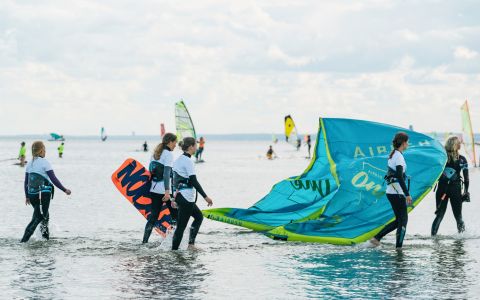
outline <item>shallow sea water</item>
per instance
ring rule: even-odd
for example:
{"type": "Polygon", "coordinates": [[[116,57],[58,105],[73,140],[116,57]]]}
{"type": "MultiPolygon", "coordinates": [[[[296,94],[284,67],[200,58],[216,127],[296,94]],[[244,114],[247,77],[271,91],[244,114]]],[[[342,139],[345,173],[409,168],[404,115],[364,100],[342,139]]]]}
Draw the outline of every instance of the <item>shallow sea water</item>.
{"type": "MultiPolygon", "coordinates": [[[[13,165],[13,161],[0,161],[0,176],[2,200],[0,204],[0,299],[69,299],[84,298],[107,299],[145,299],[149,298],[190,299],[305,299],[310,298],[333,299],[476,299],[480,293],[480,203],[479,171],[471,170],[471,203],[464,204],[464,218],[467,230],[464,234],[458,235],[450,207],[440,229],[440,237],[431,239],[429,233],[434,214],[434,198],[431,192],[410,215],[404,251],[398,254],[394,249],[394,234],[386,237],[381,247],[374,249],[357,246],[343,246],[275,241],[248,230],[205,219],[194,249],[171,252],[161,241],[160,236],[153,235],[149,244],[141,245],[145,220],[116,189],[110,179],[112,172],[129,156],[147,164],[150,154],[137,151],[143,142],[136,140],[110,140],[106,142],[79,139],[67,141],[63,160],[56,156],[57,142],[47,142],[47,156],[60,180],[73,192],[69,197],[58,190],[51,205],[51,240],[43,241],[37,232],[28,244],[18,243],[33,211],[24,204],[23,187],[24,169],[13,165]]],[[[273,184],[289,176],[300,174],[307,167],[306,150],[294,151],[288,144],[273,145],[280,158],[272,161],[262,158],[270,143],[258,141],[207,141],[204,156],[206,163],[196,165],[199,180],[217,207],[249,207],[267,193],[273,184]]],[[[14,157],[18,150],[19,140],[0,139],[0,159],[14,157]]],[[[205,201],[199,200],[200,209],[206,208],[205,201]]]]}

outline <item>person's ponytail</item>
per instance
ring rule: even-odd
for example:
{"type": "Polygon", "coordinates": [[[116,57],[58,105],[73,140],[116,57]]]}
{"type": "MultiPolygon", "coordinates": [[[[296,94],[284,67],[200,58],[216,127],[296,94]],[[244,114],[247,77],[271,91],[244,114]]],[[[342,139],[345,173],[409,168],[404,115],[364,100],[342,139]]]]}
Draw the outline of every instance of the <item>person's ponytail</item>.
{"type": "Polygon", "coordinates": [[[404,132],[401,132],[397,133],[392,141],[393,150],[391,152],[389,156],[389,160],[390,159],[392,158],[394,153],[396,152],[394,151],[399,149],[404,142],[406,142],[409,140],[409,136],[404,132]]]}

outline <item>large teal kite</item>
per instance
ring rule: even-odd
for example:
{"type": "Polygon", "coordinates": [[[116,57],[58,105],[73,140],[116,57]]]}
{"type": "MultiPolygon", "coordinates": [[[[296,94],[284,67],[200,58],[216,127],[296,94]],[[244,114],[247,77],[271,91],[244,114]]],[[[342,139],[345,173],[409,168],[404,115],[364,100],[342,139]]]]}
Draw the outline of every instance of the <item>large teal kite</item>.
{"type": "Polygon", "coordinates": [[[352,244],[364,242],[381,230],[385,225],[394,220],[394,214],[385,194],[386,186],[383,179],[387,168],[387,158],[392,148],[391,143],[394,135],[400,131],[406,132],[410,137],[408,150],[404,154],[407,164],[407,173],[411,178],[410,193],[414,201],[410,211],[427,195],[442,173],[447,157],[440,143],[426,135],[394,126],[361,120],[321,118],[313,157],[308,167],[301,175],[289,178],[277,183],[267,195],[248,209],[232,208],[224,208],[204,210],[203,215],[210,219],[243,227],[262,232],[271,238],[292,241],[316,242],[338,244],[352,244]]]}

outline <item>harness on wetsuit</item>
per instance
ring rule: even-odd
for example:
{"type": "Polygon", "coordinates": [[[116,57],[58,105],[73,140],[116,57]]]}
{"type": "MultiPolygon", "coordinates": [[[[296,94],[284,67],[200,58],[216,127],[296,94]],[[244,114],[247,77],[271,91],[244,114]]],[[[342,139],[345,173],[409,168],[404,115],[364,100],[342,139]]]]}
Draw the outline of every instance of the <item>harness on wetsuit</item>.
{"type": "Polygon", "coordinates": [[[164,166],[165,168],[165,166],[157,161],[151,161],[149,165],[149,170],[152,176],[152,178],[151,176],[153,182],[159,182],[163,180],[164,166]]]}
{"type": "Polygon", "coordinates": [[[54,192],[53,186],[50,182],[41,175],[37,173],[28,173],[27,193],[30,195],[38,195],[45,192],[51,193],[53,199],[53,190],[54,192]]]}
{"type": "MultiPolygon", "coordinates": [[[[468,169],[468,163],[462,163],[459,158],[458,163],[459,168],[458,172],[455,168],[449,167],[445,167],[445,168],[439,180],[439,182],[445,183],[447,185],[447,189],[451,184],[460,183],[463,188],[464,184],[464,183],[463,179],[460,174],[460,171],[467,169],[468,169]]],[[[470,202],[470,196],[468,192],[466,192],[466,193],[462,195],[462,201],[465,202],[470,202]]],[[[445,200],[447,195],[447,191],[446,189],[444,193],[441,197],[442,200],[445,200]]],[[[434,191],[436,190],[437,186],[437,184],[434,189],[434,191]]]]}
{"type": "MultiPolygon", "coordinates": [[[[190,189],[194,188],[192,182],[190,182],[189,178],[187,178],[183,177],[176,172],[174,170],[173,175],[173,190],[179,191],[186,189],[190,189]]],[[[195,191],[196,195],[195,196],[195,203],[197,202],[198,196],[198,191],[195,191]]]]}
{"type": "Polygon", "coordinates": [[[183,177],[176,172],[174,170],[173,183],[173,187],[177,190],[179,191],[183,189],[189,189],[193,188],[193,186],[189,179],[190,178],[187,178],[183,177]]]}
{"type": "MultiPolygon", "coordinates": [[[[389,185],[395,183],[399,183],[399,178],[397,178],[396,174],[396,170],[393,169],[389,167],[388,166],[387,173],[384,177],[384,182],[386,182],[388,186],[389,185]]],[[[405,174],[407,173],[403,173],[403,179],[407,184],[407,190],[410,191],[410,177],[405,174]]]]}

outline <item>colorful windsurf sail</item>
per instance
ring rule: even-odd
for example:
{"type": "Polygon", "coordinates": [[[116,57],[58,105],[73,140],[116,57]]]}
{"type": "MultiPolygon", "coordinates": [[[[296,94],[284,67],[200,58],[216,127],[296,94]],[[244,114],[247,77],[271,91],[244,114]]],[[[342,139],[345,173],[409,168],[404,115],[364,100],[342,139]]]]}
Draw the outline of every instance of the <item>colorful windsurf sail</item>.
{"type": "Polygon", "coordinates": [[[204,216],[211,219],[263,232],[271,238],[293,241],[302,241],[338,244],[353,244],[365,241],[372,237],[386,225],[394,220],[394,215],[385,193],[384,175],[387,169],[387,161],[391,148],[391,140],[398,131],[406,131],[410,138],[410,148],[404,153],[408,168],[408,174],[411,178],[410,192],[414,200],[411,210],[426,196],[443,171],[446,160],[446,154],[441,144],[429,136],[394,126],[366,121],[346,119],[320,119],[320,128],[317,135],[315,150],[310,164],[302,174],[277,183],[267,195],[248,209],[230,208],[211,209],[203,211],[204,216]]]}
{"type": "Polygon", "coordinates": [[[101,134],[100,136],[102,141],[106,141],[107,137],[107,135],[106,135],[104,127],[101,127],[101,134]]]}
{"type": "Polygon", "coordinates": [[[477,166],[477,163],[475,147],[475,140],[470,115],[468,103],[466,100],[465,102],[461,107],[462,131],[462,138],[464,145],[464,149],[468,157],[475,167],[477,166]]]}
{"type": "Polygon", "coordinates": [[[297,148],[298,146],[298,141],[299,139],[297,129],[294,122],[292,117],[290,115],[286,115],[288,116],[285,116],[285,123],[284,121],[285,129],[285,137],[287,142],[291,144],[295,147],[297,148]]]}
{"type": "Polygon", "coordinates": [[[194,126],[191,117],[183,100],[175,103],[175,115],[176,127],[177,137],[179,141],[186,137],[192,137],[196,139],[196,134],[194,126]]]}

